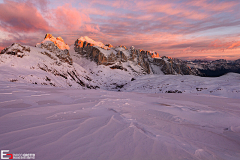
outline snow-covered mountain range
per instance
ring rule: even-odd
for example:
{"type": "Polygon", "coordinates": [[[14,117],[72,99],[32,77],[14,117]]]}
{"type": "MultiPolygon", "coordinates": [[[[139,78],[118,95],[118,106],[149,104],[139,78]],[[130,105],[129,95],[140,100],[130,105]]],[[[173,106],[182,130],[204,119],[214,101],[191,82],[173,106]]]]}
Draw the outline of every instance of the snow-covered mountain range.
{"type": "MultiPolygon", "coordinates": [[[[208,88],[204,85],[205,81],[209,81],[209,79],[197,77],[195,76],[208,76],[209,71],[216,71],[217,75],[219,68],[228,69],[229,72],[233,70],[239,71],[240,65],[240,60],[229,62],[221,60],[204,63],[201,61],[183,61],[179,59],[162,56],[155,52],[146,51],[139,49],[135,49],[133,46],[128,49],[124,46],[113,47],[110,43],[105,45],[101,42],[97,42],[87,36],[81,37],[75,41],[75,44],[71,46],[67,45],[61,37],[56,38],[50,34],[46,34],[44,40],[34,46],[27,46],[15,43],[1,51],[0,58],[0,73],[1,79],[6,81],[38,84],[70,88],[98,88],[110,90],[121,91],[137,90],[141,92],[145,92],[141,86],[153,86],[148,88],[148,92],[161,93],[196,93],[208,93],[226,96],[226,91],[230,88],[226,87],[221,88],[217,86],[208,88]],[[191,82],[198,80],[198,83],[183,83],[186,78],[191,82]],[[190,75],[182,78],[181,75],[190,75]],[[164,75],[174,75],[172,76],[162,76],[164,75]],[[160,85],[159,82],[166,85],[160,85]],[[162,80],[168,83],[161,82],[162,80]]],[[[215,78],[212,83],[216,80],[221,84],[226,84],[224,78],[215,78]]],[[[231,92],[236,93],[240,92],[240,86],[236,86],[231,92]]],[[[229,84],[235,83],[235,79],[227,78],[229,84]]],[[[234,76],[238,77],[238,74],[232,74],[224,77],[234,76]]],[[[232,98],[236,96],[230,94],[232,98]]]]}

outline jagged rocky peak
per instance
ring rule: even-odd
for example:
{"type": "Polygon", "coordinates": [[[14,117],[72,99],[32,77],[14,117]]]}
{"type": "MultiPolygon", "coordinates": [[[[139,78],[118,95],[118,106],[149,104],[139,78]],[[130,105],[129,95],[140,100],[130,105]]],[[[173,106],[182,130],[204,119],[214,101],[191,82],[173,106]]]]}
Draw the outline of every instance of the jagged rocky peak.
{"type": "Polygon", "coordinates": [[[109,49],[113,47],[111,44],[105,45],[101,42],[99,42],[95,41],[87,36],[83,36],[85,37],[81,37],[75,41],[75,46],[77,46],[83,48],[87,46],[96,46],[106,50],[111,50],[109,49]],[[108,46],[109,45],[111,46],[108,46]]]}
{"type": "Polygon", "coordinates": [[[56,37],[52,36],[52,34],[47,33],[45,36],[44,40],[40,43],[39,42],[36,46],[41,48],[41,45],[46,43],[47,44],[52,42],[52,44],[53,42],[55,46],[58,46],[56,47],[62,50],[66,50],[65,49],[69,50],[70,49],[68,45],[64,42],[64,40],[60,37],[54,38],[56,37]]]}
{"type": "Polygon", "coordinates": [[[113,45],[109,44],[104,45],[108,47],[110,48],[113,48],[113,45]]]}
{"type": "Polygon", "coordinates": [[[135,49],[135,47],[133,46],[131,46],[130,49],[131,52],[136,52],[137,51],[142,54],[146,54],[146,55],[151,57],[152,58],[160,58],[159,53],[158,53],[154,51],[146,51],[142,49],[135,49]]]}
{"type": "Polygon", "coordinates": [[[153,58],[160,58],[159,53],[158,53],[154,51],[147,51],[147,54],[151,56],[153,58]]]}
{"type": "Polygon", "coordinates": [[[17,43],[13,43],[12,45],[6,48],[1,51],[1,54],[5,54],[16,55],[17,57],[21,57],[22,58],[24,56],[28,55],[28,54],[30,51],[30,47],[24,46],[17,43]]]}
{"type": "Polygon", "coordinates": [[[37,43],[36,47],[40,48],[45,49],[53,53],[63,62],[65,62],[71,65],[73,64],[72,58],[71,57],[69,53],[69,46],[66,44],[65,44],[64,40],[60,37],[55,38],[55,37],[50,34],[46,34],[44,39],[41,43],[37,43]]]}
{"type": "Polygon", "coordinates": [[[126,51],[127,49],[127,47],[122,45],[121,45],[117,47],[121,47],[125,49],[126,51]]]}

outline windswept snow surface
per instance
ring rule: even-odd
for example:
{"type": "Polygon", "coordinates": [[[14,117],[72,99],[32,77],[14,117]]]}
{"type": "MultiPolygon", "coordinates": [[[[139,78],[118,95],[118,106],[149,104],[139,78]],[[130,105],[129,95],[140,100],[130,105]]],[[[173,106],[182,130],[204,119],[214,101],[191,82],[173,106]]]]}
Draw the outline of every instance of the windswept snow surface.
{"type": "Polygon", "coordinates": [[[144,93],[122,92],[114,92],[102,90],[84,90],[45,86],[12,82],[0,81],[0,150],[10,150],[10,153],[36,153],[36,159],[52,160],[55,159],[68,159],[101,160],[112,159],[127,160],[172,159],[197,160],[201,159],[208,160],[214,159],[239,160],[240,156],[240,99],[233,99],[214,96],[198,95],[193,93],[189,94],[144,93]]]}

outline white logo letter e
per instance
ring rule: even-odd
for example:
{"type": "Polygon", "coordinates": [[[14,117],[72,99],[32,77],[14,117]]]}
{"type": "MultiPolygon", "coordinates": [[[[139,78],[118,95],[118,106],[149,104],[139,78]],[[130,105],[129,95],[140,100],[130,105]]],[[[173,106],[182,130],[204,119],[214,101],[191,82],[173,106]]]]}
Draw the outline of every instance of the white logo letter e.
{"type": "Polygon", "coordinates": [[[4,157],[4,155],[8,155],[3,152],[9,152],[9,150],[1,150],[1,159],[10,159],[8,157],[4,157]]]}

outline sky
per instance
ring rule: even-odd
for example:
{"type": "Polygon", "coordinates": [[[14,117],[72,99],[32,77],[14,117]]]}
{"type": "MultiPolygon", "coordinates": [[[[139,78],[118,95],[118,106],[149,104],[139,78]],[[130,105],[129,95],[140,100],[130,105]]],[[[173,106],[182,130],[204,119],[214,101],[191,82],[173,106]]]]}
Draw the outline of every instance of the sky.
{"type": "Polygon", "coordinates": [[[13,43],[17,43],[34,46],[37,43],[42,41],[46,33],[50,33],[56,37],[61,36],[67,44],[73,45],[76,40],[82,36],[88,36],[96,41],[100,41],[106,44],[109,43],[115,46],[123,45],[127,47],[133,46],[139,49],[158,52],[162,56],[168,56],[187,60],[194,59],[209,59],[207,60],[222,59],[234,60],[240,58],[240,0],[139,0],[67,0],[0,0],[0,51],[13,43]]]}

